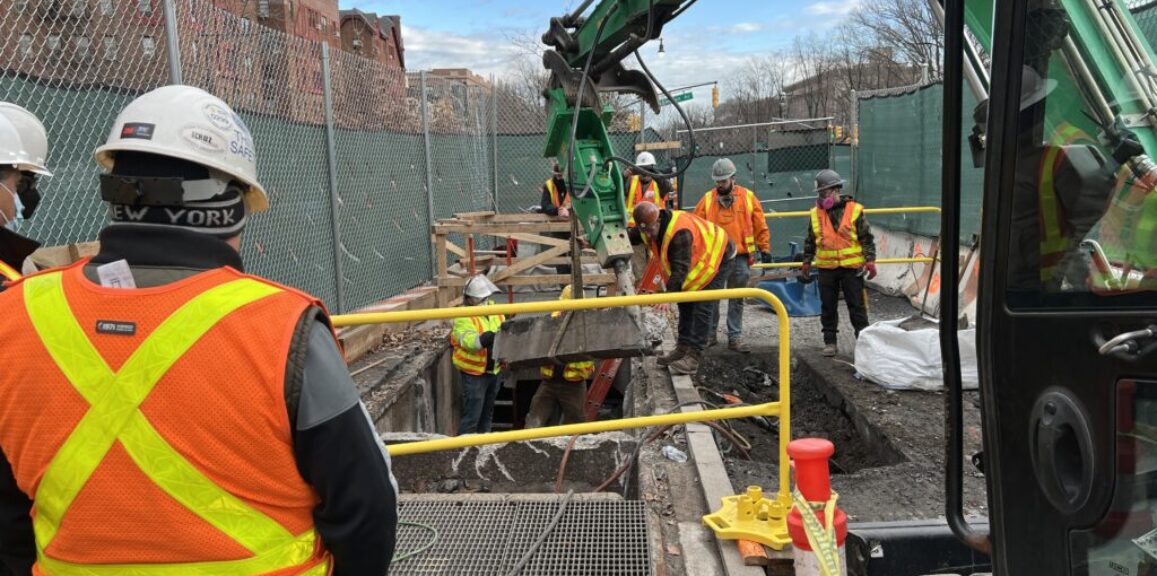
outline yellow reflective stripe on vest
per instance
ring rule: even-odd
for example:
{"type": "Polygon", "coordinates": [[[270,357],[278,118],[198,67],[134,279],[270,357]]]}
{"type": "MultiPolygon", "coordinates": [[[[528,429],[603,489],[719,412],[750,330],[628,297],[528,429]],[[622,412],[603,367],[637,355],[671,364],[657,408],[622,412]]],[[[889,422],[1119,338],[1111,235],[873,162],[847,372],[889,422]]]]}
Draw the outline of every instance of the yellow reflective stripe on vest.
{"type": "Polygon", "coordinates": [[[22,276],[20,272],[2,261],[0,261],[0,276],[1,276],[10,281],[16,281],[22,278],[22,276]]]}
{"type": "MultiPolygon", "coordinates": [[[[831,249],[823,248],[824,240],[823,228],[817,208],[812,208],[810,212],[813,233],[817,244],[814,265],[819,268],[854,268],[864,265],[863,248],[858,239],[858,233],[856,222],[862,215],[863,207],[858,203],[850,203],[851,210],[849,222],[849,241],[853,244],[847,248],[837,249],[831,249]]],[[[841,223],[832,222],[832,226],[838,235],[841,223]]]]}
{"type": "Polygon", "coordinates": [[[716,272],[728,239],[725,231],[702,221],[694,221],[695,225],[699,228],[700,235],[706,245],[706,253],[699,255],[700,257],[688,273],[683,285],[683,291],[693,291],[698,290],[710,283],[716,272]]]}
{"type": "MultiPolygon", "coordinates": [[[[76,564],[39,556],[36,564],[51,576],[249,576],[266,573],[303,564],[315,555],[315,533],[311,530],[278,549],[254,557],[241,560],[193,563],[140,564],[76,564]]],[[[326,576],[329,572],[329,562],[323,562],[303,572],[301,576],[326,576]]]]}
{"type": "MultiPolygon", "coordinates": [[[[224,317],[250,303],[280,292],[280,288],[250,279],[240,279],[214,287],[185,303],[156,328],[116,373],[112,371],[86,335],[69,307],[62,285],[62,272],[28,278],[24,283],[26,309],[40,339],[62,373],[91,406],[53,458],[40,481],[35,497],[34,529],[41,558],[47,563],[57,562],[42,555],[56,535],[68,509],[114,443],[119,441],[140,469],[167,494],[255,555],[245,561],[254,573],[269,572],[307,562],[314,552],[312,531],[297,538],[284,527],[215,484],[167,443],[138,409],[175,362],[224,317]]],[[[140,565],[139,570],[154,574],[154,565],[140,565]]],[[[69,565],[80,573],[93,567],[69,565]]],[[[196,563],[208,567],[230,563],[196,563]]],[[[226,573],[212,568],[205,573],[226,573]]]]}
{"type": "Polygon", "coordinates": [[[1038,202],[1041,222],[1040,241],[1040,266],[1041,278],[1046,281],[1052,277],[1053,270],[1063,256],[1069,249],[1071,243],[1064,231],[1055,186],[1055,173],[1058,167],[1064,147],[1087,136],[1081,129],[1066,123],[1056,131],[1041,163],[1041,171],[1038,190],[1038,202]]]}
{"type": "Polygon", "coordinates": [[[570,205],[570,196],[568,195],[565,203],[560,203],[558,191],[552,179],[546,181],[545,186],[547,187],[553,206],[557,208],[565,207],[570,205]]]}

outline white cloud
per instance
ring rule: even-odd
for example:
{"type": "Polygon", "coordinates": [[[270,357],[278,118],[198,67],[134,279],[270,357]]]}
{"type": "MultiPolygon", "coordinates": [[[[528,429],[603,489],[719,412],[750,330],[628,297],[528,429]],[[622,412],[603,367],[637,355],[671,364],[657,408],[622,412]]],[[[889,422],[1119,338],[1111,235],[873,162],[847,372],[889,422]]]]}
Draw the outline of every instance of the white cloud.
{"type": "Polygon", "coordinates": [[[826,0],[815,2],[805,7],[804,11],[809,14],[824,16],[844,16],[852,12],[859,7],[861,0],[826,0]]]}
{"type": "Polygon", "coordinates": [[[764,29],[764,25],[760,23],[750,22],[743,22],[731,26],[730,30],[734,33],[752,33],[760,31],[764,29]]]}
{"type": "Polygon", "coordinates": [[[468,68],[480,75],[487,76],[491,74],[502,75],[519,55],[519,50],[514,44],[498,41],[491,35],[464,35],[403,25],[403,35],[407,68],[415,71],[434,68],[468,68]]]}

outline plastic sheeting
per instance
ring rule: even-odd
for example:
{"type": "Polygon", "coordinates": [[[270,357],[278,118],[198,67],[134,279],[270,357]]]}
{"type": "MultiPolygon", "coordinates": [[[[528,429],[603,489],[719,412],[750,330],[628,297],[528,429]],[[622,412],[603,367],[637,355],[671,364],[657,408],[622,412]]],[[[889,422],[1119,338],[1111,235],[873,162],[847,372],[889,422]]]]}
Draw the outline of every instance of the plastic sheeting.
{"type": "MultiPolygon", "coordinates": [[[[821,312],[821,304],[818,289],[818,282],[802,283],[793,278],[766,280],[758,283],[757,288],[765,290],[771,293],[781,300],[787,310],[789,317],[810,317],[819,316],[821,312]]],[[[770,308],[770,304],[760,301],[761,305],[766,308],[770,308]]]]}
{"type": "MultiPolygon", "coordinates": [[[[855,352],[856,370],[865,378],[888,389],[936,391],[943,390],[943,370],[939,342],[939,333],[935,327],[908,330],[901,326],[907,319],[876,322],[862,331],[857,340],[855,352]]],[[[963,389],[978,389],[978,375],[975,328],[958,331],[963,389]]]]}

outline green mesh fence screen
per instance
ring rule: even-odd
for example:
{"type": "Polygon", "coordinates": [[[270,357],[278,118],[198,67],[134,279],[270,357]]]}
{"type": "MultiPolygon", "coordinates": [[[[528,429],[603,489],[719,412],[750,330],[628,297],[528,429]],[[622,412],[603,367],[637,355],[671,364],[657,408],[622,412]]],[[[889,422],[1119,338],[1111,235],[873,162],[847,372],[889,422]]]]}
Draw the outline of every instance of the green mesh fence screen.
{"type": "MultiPolygon", "coordinates": [[[[855,152],[854,189],[857,199],[869,207],[940,206],[941,197],[942,159],[941,149],[942,129],[943,91],[941,84],[933,84],[900,94],[862,98],[858,103],[859,141],[855,152]]],[[[980,214],[983,170],[973,167],[967,139],[962,140],[962,172],[961,241],[967,241],[980,231],[980,214]]],[[[870,222],[896,230],[934,237],[939,235],[940,225],[939,217],[934,214],[899,214],[871,217],[870,222]]],[[[969,134],[972,124],[972,112],[977,103],[969,91],[965,90],[963,109],[963,135],[969,134]]]]}

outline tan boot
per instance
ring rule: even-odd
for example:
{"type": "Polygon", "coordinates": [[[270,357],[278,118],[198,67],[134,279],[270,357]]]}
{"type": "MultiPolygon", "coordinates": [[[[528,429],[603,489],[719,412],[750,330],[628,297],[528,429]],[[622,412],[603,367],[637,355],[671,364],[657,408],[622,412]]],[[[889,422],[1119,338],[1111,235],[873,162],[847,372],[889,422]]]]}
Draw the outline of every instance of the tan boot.
{"type": "Polygon", "coordinates": [[[741,338],[735,338],[733,339],[729,339],[728,348],[729,350],[740,353],[750,353],[750,348],[743,342],[741,338]]]}
{"type": "Polygon", "coordinates": [[[825,344],[822,351],[822,355],[826,357],[833,357],[837,355],[837,344],[825,344]]]}
{"type": "Polygon", "coordinates": [[[678,361],[671,364],[669,368],[673,375],[696,375],[700,363],[701,353],[693,349],[689,349],[687,355],[678,361]]]}
{"type": "Polygon", "coordinates": [[[658,358],[655,362],[660,366],[667,366],[685,357],[691,349],[688,345],[682,344],[678,344],[675,349],[669,353],[658,358]]]}

